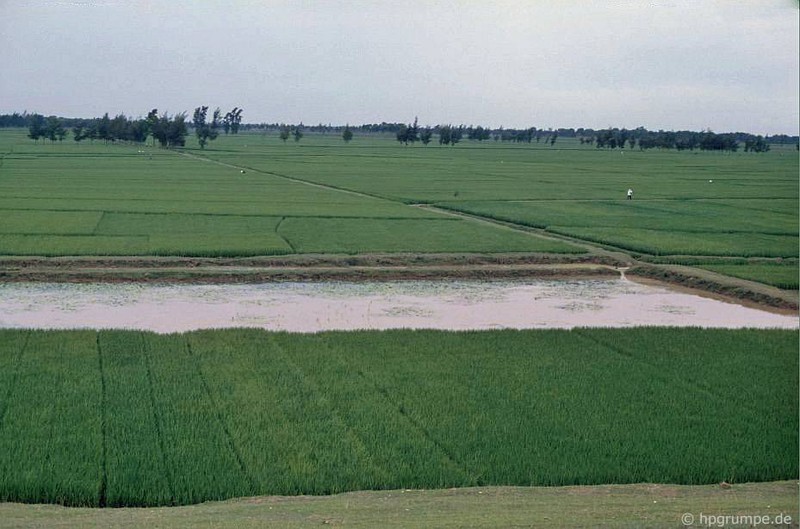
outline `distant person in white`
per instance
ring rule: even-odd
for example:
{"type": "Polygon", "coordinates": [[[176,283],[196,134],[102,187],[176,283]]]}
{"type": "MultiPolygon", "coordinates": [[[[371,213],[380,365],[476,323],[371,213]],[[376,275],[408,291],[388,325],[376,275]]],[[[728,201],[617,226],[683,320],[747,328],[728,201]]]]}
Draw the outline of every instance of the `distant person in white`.
{"type": "Polygon", "coordinates": [[[628,200],[632,200],[633,194],[633,190],[629,188],[627,192],[627,198],[628,200]]]}

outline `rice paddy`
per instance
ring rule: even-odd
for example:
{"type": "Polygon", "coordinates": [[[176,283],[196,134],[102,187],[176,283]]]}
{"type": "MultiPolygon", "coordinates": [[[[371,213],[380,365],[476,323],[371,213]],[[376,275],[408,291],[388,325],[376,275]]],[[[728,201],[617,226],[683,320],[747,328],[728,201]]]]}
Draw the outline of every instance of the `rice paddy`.
{"type": "MultiPolygon", "coordinates": [[[[557,148],[468,142],[455,148],[432,146],[404,147],[384,137],[360,138],[345,146],[337,136],[309,135],[300,144],[283,144],[275,135],[247,134],[222,138],[206,151],[188,146],[183,154],[151,147],[93,144],[34,144],[19,132],[5,131],[0,134],[0,151],[5,151],[0,172],[0,255],[254,256],[313,253],[350,254],[391,253],[579,253],[587,251],[568,240],[583,241],[644,256],[663,256],[798,258],[798,158],[793,152],[777,148],[767,154],[690,152],[610,151],[581,147],[564,138],[557,148]],[[451,215],[448,210],[540,230],[525,232],[451,215]],[[624,191],[633,187],[635,200],[625,200],[624,191]]],[[[741,270],[717,270],[742,278],[741,270]]],[[[764,274],[744,274],[757,280],[764,274]]],[[[793,284],[780,278],[779,285],[793,284]]]]}
{"type": "Polygon", "coordinates": [[[352,490],[501,485],[563,485],[640,482],[694,484],[795,479],[798,473],[797,331],[640,328],[623,330],[445,332],[435,331],[338,332],[302,336],[253,330],[206,331],[165,335],[128,331],[0,331],[0,500],[43,502],[90,506],[140,506],[175,505],[259,494],[328,494],[352,490]]]}

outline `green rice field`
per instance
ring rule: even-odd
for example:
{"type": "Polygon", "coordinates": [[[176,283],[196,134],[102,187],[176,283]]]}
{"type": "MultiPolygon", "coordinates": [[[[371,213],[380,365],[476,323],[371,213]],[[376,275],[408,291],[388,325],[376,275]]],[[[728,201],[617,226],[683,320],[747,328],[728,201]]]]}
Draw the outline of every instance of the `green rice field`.
{"type": "Polygon", "coordinates": [[[647,256],[708,256],[798,258],[798,156],[794,150],[775,148],[767,154],[598,150],[564,138],[554,147],[465,142],[455,147],[401,145],[386,137],[357,137],[347,145],[337,136],[307,135],[300,143],[282,143],[275,134],[244,134],[219,138],[203,151],[190,145],[180,153],[147,146],[31,142],[22,131],[1,131],[0,136],[0,255],[122,255],[247,256],[305,253],[375,253],[520,252],[573,253],[586,251],[564,240],[540,237],[549,233],[647,256]],[[539,229],[533,234],[446,213],[451,211],[539,229]],[[627,188],[634,188],[634,200],[624,200],[627,188]]]}
{"type": "MultiPolygon", "coordinates": [[[[1,131],[0,136],[0,255],[27,255],[58,256],[81,255],[250,256],[301,253],[462,252],[526,252],[571,253],[584,251],[573,245],[412,207],[396,201],[328,189],[261,172],[240,170],[148,146],[89,144],[35,144],[20,132],[1,131]]],[[[230,140],[235,149],[238,140],[230,140]]]]}
{"type": "Polygon", "coordinates": [[[298,335],[251,330],[205,331],[167,335],[128,331],[36,331],[0,330],[0,501],[45,502],[87,506],[141,506],[174,505],[261,494],[328,494],[352,490],[507,485],[563,485],[620,483],[709,484],[797,479],[798,473],[798,333],[791,331],[638,328],[621,330],[446,332],[428,331],[344,332],[298,335]]]}
{"type": "Polygon", "coordinates": [[[321,139],[306,145],[276,145],[270,137],[251,138],[232,151],[208,151],[204,154],[216,160],[405,203],[424,204],[541,229],[642,254],[659,255],[684,255],[798,257],[799,157],[794,150],[777,148],[767,154],[615,150],[600,150],[561,140],[558,148],[471,142],[453,148],[434,146],[403,147],[392,142],[364,139],[362,143],[343,146],[321,139]],[[634,189],[634,200],[624,200],[628,187],[634,189]]]}

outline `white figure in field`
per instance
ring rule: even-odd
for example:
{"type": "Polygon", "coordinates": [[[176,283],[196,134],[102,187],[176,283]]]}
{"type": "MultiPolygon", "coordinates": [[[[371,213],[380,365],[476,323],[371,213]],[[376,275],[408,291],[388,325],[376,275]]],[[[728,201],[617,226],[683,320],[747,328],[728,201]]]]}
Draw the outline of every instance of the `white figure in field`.
{"type": "Polygon", "coordinates": [[[628,200],[632,200],[633,196],[633,191],[630,187],[627,192],[627,198],[628,200]]]}

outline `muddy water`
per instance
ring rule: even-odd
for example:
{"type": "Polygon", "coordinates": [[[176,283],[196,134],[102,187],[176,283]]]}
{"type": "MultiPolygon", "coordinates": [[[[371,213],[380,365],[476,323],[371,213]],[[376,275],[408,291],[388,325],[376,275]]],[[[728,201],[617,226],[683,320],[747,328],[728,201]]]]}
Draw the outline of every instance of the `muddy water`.
{"type": "Polygon", "coordinates": [[[0,284],[0,327],[25,328],[113,328],[142,329],[164,332],[184,331],[203,328],[250,327],[301,332],[343,329],[432,328],[436,329],[565,328],[584,326],[619,327],[649,325],[720,327],[765,327],[798,328],[798,317],[779,315],[657,287],[642,285],[624,280],[581,280],[577,281],[475,282],[279,283],[256,285],[212,285],[62,284],[22,283],[0,284]]]}

